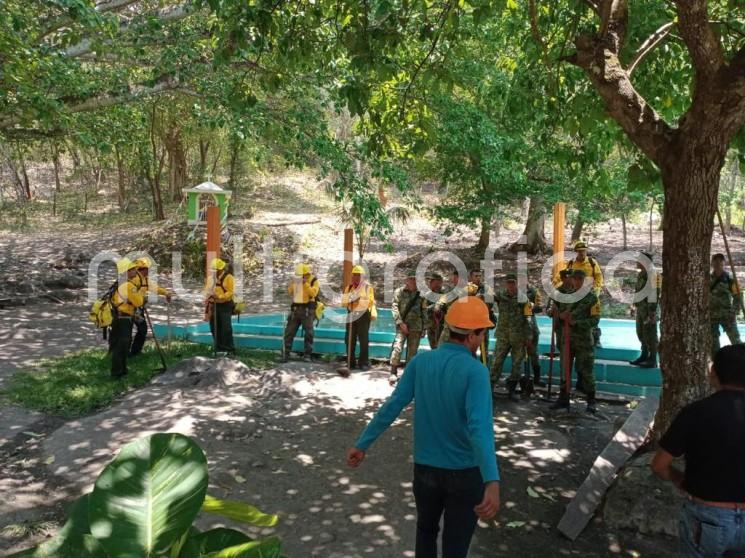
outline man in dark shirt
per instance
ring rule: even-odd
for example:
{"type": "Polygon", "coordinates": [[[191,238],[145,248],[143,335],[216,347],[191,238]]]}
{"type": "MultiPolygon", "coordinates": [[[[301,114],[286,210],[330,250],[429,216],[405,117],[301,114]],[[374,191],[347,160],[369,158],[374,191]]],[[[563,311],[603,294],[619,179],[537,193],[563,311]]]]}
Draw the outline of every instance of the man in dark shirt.
{"type": "Polygon", "coordinates": [[[651,464],[652,471],[663,480],[669,480],[685,492],[688,499],[681,512],[679,531],[682,555],[689,558],[745,557],[745,345],[729,345],[719,350],[715,355],[710,377],[715,393],[682,409],[660,442],[660,447],[651,464]],[[685,473],[672,465],[675,457],[685,456],[685,473]]]}

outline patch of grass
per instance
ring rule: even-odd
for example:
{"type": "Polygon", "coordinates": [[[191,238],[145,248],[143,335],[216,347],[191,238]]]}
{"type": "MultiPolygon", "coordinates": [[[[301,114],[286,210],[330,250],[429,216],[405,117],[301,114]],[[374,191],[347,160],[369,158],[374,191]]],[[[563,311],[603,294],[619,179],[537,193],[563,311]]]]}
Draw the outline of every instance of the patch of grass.
{"type": "MultiPolygon", "coordinates": [[[[146,385],[162,365],[156,349],[149,342],[142,354],[128,360],[128,375],[119,379],[113,379],[110,375],[111,358],[105,349],[99,348],[85,350],[60,357],[42,361],[28,370],[16,373],[10,380],[4,393],[9,400],[28,408],[63,417],[76,417],[88,414],[111,405],[117,397],[133,389],[146,385]]],[[[164,349],[167,364],[169,368],[182,360],[197,356],[212,356],[211,348],[207,345],[174,341],[169,352],[164,349]]],[[[266,368],[276,361],[276,353],[246,349],[239,349],[236,358],[252,368],[266,368]]]]}

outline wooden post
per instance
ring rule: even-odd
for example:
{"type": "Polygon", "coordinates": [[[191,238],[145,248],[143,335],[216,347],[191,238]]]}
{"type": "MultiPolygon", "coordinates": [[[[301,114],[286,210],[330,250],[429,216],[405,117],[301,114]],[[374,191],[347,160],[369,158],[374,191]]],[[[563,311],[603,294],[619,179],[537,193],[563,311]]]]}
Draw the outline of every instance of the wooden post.
{"type": "Polygon", "coordinates": [[[564,239],[566,204],[562,202],[554,204],[553,215],[553,245],[554,263],[553,274],[555,277],[559,270],[564,267],[564,262],[562,254],[565,248],[564,239]]]}
{"type": "Polygon", "coordinates": [[[207,235],[206,250],[207,254],[206,261],[206,277],[210,277],[212,272],[210,265],[213,259],[220,258],[220,234],[221,230],[220,223],[220,211],[218,206],[211,206],[207,208],[207,235]]]}
{"type": "Polygon", "coordinates": [[[343,271],[343,289],[344,289],[351,284],[351,279],[353,264],[353,253],[354,249],[353,236],[353,229],[349,228],[344,229],[344,248],[343,271]]]}

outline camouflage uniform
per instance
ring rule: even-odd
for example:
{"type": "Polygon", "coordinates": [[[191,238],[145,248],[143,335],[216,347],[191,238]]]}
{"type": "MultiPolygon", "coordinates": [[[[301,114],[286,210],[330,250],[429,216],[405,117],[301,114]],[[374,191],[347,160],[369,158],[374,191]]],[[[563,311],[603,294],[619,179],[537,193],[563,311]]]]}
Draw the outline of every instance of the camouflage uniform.
{"type": "Polygon", "coordinates": [[[428,342],[431,349],[437,348],[439,339],[442,333],[444,324],[444,315],[436,313],[437,304],[440,298],[439,296],[435,301],[429,300],[436,295],[442,295],[444,291],[441,287],[437,292],[430,290],[428,294],[424,299],[424,310],[425,322],[424,326],[427,333],[428,342]]]}
{"type": "MultiPolygon", "coordinates": [[[[473,283],[469,283],[466,288],[469,295],[476,296],[485,302],[487,306],[489,314],[489,318],[492,323],[497,323],[497,318],[493,311],[496,298],[494,291],[490,287],[486,287],[483,283],[477,285],[473,283]]],[[[481,349],[481,360],[486,366],[488,361],[489,341],[489,333],[490,329],[486,329],[484,336],[484,340],[481,349]]]]}
{"type": "Polygon", "coordinates": [[[406,358],[407,364],[415,356],[418,350],[424,326],[424,306],[425,300],[418,290],[411,291],[403,287],[394,290],[393,301],[391,308],[393,318],[396,324],[396,333],[390,357],[390,366],[399,366],[400,358],[405,343],[407,347],[406,358]],[[408,334],[404,334],[399,327],[402,322],[408,326],[408,334]]]}
{"type": "MultiPolygon", "coordinates": [[[[653,301],[649,300],[648,297],[634,303],[636,327],[636,333],[641,345],[641,354],[639,358],[630,363],[635,365],[656,366],[656,362],[658,347],[658,343],[657,322],[658,318],[657,311],[660,292],[661,280],[661,276],[653,271],[657,298],[653,301]]],[[[648,276],[646,268],[638,272],[635,288],[635,292],[640,292],[647,286],[648,276]]]]}
{"type": "Polygon", "coordinates": [[[711,345],[712,358],[719,348],[720,326],[728,336],[730,343],[735,344],[741,343],[739,332],[737,328],[737,314],[741,306],[742,294],[737,284],[725,270],[720,277],[716,277],[711,273],[710,278],[710,323],[712,340],[711,345]]]}
{"type": "MultiPolygon", "coordinates": [[[[567,356],[563,342],[560,349],[562,365],[568,360],[568,366],[570,370],[574,362],[576,368],[576,373],[581,382],[589,402],[594,400],[596,385],[594,370],[594,349],[593,328],[597,322],[597,317],[594,313],[597,302],[597,295],[590,290],[581,300],[570,304],[569,311],[574,322],[570,327],[569,352],[567,356]]],[[[566,380],[562,366],[561,385],[561,392],[563,396],[566,392],[566,380]]]]}
{"type": "Polygon", "coordinates": [[[498,317],[496,331],[496,345],[493,363],[491,369],[491,379],[492,389],[496,386],[502,373],[502,367],[508,353],[510,353],[512,361],[511,373],[507,381],[508,392],[513,392],[522,375],[521,367],[525,357],[526,343],[530,340],[532,335],[529,314],[526,314],[526,308],[531,303],[518,301],[519,294],[512,296],[505,290],[499,290],[495,296],[495,301],[498,308],[498,317]]]}
{"type": "Polygon", "coordinates": [[[460,298],[467,296],[467,292],[465,286],[455,286],[449,291],[443,294],[436,305],[436,310],[438,310],[443,317],[442,330],[437,345],[439,346],[449,341],[450,333],[447,323],[444,322],[444,317],[447,313],[447,311],[454,302],[460,298]]]}
{"type": "Polygon", "coordinates": [[[526,292],[528,299],[533,304],[530,321],[532,336],[532,341],[531,345],[528,349],[528,358],[534,373],[534,381],[540,379],[540,361],[538,351],[538,347],[540,332],[535,314],[543,311],[541,307],[542,300],[540,294],[535,288],[528,287],[526,292]]]}

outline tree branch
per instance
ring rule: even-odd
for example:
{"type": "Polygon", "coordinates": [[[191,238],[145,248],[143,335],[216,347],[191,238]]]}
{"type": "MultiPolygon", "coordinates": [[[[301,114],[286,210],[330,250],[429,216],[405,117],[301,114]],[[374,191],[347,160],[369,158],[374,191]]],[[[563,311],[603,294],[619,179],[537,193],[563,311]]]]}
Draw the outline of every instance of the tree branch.
{"type": "Polygon", "coordinates": [[[656,46],[660,44],[665,37],[669,34],[675,25],[675,22],[668,22],[658,29],[645,40],[636,52],[627,67],[627,71],[630,76],[643,58],[653,50],[656,46]]]}
{"type": "Polygon", "coordinates": [[[627,73],[622,66],[616,52],[610,51],[604,41],[597,37],[579,36],[576,41],[577,52],[566,60],[582,69],[598,91],[610,115],[619,124],[630,139],[654,162],[659,166],[671,141],[673,130],[634,88],[627,73]]]}
{"type": "Polygon", "coordinates": [[[678,27],[682,38],[689,52],[696,75],[697,85],[705,85],[719,70],[725,64],[725,60],[721,45],[708,19],[707,0],[673,0],[677,8],[678,18],[678,27]]]}
{"type": "MultiPolygon", "coordinates": [[[[75,104],[65,107],[64,112],[69,114],[92,111],[111,106],[133,102],[149,96],[155,95],[167,91],[181,90],[184,85],[171,75],[160,78],[153,86],[146,86],[142,84],[134,84],[130,86],[128,92],[118,95],[103,94],[95,96],[75,104]]],[[[0,133],[9,134],[23,119],[17,115],[0,119],[0,133]]],[[[195,94],[190,90],[188,94],[195,94]]]]}
{"type": "MultiPolygon", "coordinates": [[[[74,22],[71,17],[66,15],[55,18],[51,18],[46,21],[41,23],[41,27],[44,29],[36,41],[41,42],[44,38],[58,30],[64,26],[74,22]]],[[[140,0],[105,0],[95,5],[94,10],[100,14],[114,11],[118,11],[140,0]]]]}
{"type": "MultiPolygon", "coordinates": [[[[181,4],[156,11],[152,16],[163,22],[168,22],[175,21],[186,18],[193,13],[194,7],[191,2],[181,4]]],[[[85,38],[78,43],[69,47],[62,52],[63,55],[70,57],[78,57],[88,53],[93,49],[94,39],[90,38],[85,38]]],[[[120,25],[118,32],[121,33],[126,31],[134,24],[131,22],[125,22],[120,25]]]]}
{"type": "Polygon", "coordinates": [[[616,53],[619,53],[625,42],[628,19],[628,0],[604,0],[600,6],[601,25],[598,35],[601,41],[609,41],[610,48],[616,53]]]}

